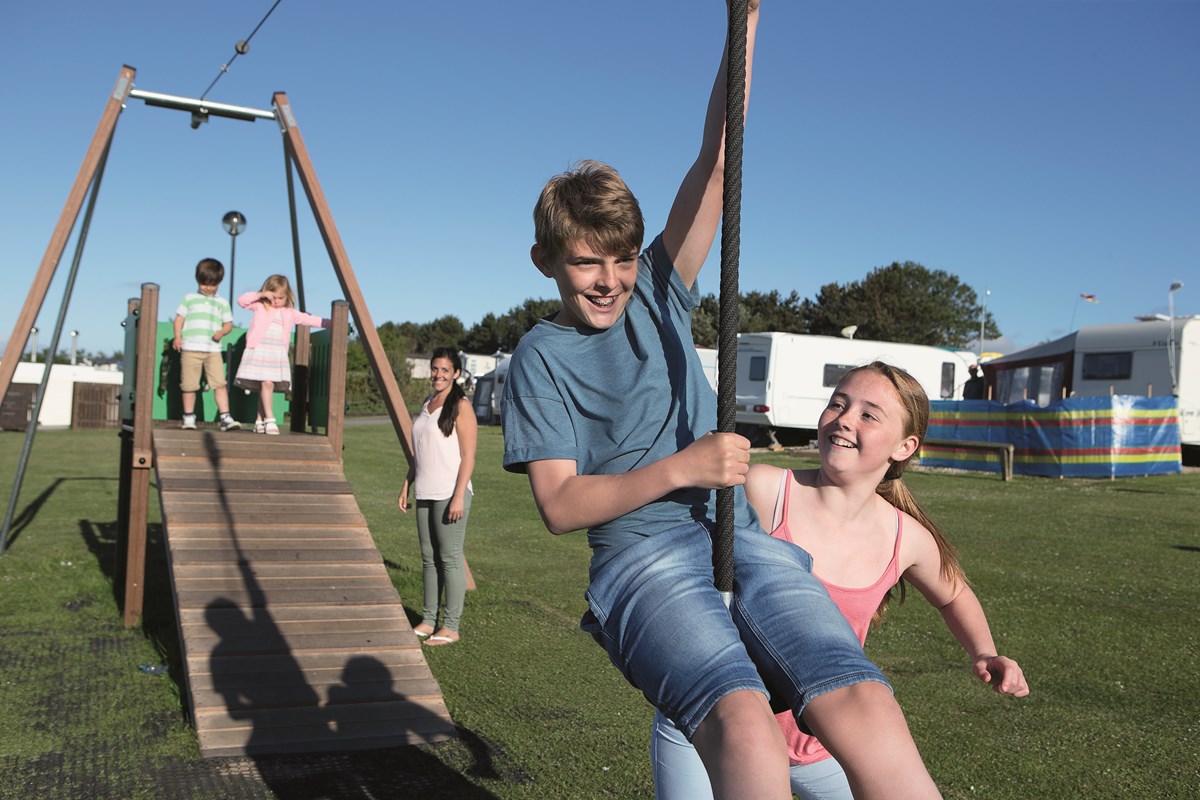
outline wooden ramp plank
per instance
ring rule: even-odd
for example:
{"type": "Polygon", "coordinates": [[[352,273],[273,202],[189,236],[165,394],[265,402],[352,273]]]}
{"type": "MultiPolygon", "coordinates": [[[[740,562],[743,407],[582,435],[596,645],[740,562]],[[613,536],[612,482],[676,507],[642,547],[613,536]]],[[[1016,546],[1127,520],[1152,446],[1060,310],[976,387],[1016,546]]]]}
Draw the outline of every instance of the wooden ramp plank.
{"type": "Polygon", "coordinates": [[[251,434],[159,429],[154,432],[155,466],[189,698],[202,754],[206,757],[263,753],[291,753],[367,749],[446,740],[456,735],[453,722],[337,458],[324,438],[299,434],[268,438],[251,434]]]}
{"type": "Polygon", "coordinates": [[[166,502],[162,505],[164,515],[169,516],[173,513],[186,513],[188,522],[194,525],[227,526],[234,525],[275,525],[304,524],[308,526],[319,526],[323,525],[353,527],[361,527],[366,523],[359,512],[326,511],[317,509],[307,512],[296,511],[285,515],[244,511],[235,515],[230,515],[227,510],[211,508],[188,511],[186,504],[166,502]]]}
{"type": "MultiPolygon", "coordinates": [[[[222,674],[254,673],[268,675],[277,675],[296,669],[305,674],[326,674],[334,672],[340,673],[348,667],[347,661],[342,655],[328,652],[299,652],[293,653],[216,655],[220,658],[219,666],[222,674]]],[[[425,666],[424,656],[413,633],[412,638],[413,644],[401,647],[383,647],[370,654],[370,658],[391,670],[416,669],[425,666]]],[[[193,656],[193,663],[189,664],[191,674],[199,676],[212,674],[212,666],[216,663],[211,652],[193,656]]]]}
{"type": "Polygon", "coordinates": [[[178,563],[213,563],[225,561],[243,559],[252,564],[262,561],[276,561],[285,560],[299,562],[348,562],[381,563],[378,551],[374,549],[358,549],[350,550],[334,547],[327,549],[309,548],[275,549],[253,549],[242,552],[232,548],[215,548],[168,551],[170,558],[178,563]]]}
{"type": "Polygon", "coordinates": [[[222,457],[267,460],[301,460],[308,459],[337,462],[338,458],[324,436],[288,435],[269,438],[246,431],[223,433],[215,431],[188,431],[164,429],[154,429],[155,454],[157,458],[217,459],[222,457]]]}
{"type": "Polygon", "coordinates": [[[277,525],[248,525],[244,523],[235,523],[231,525],[196,525],[177,520],[171,520],[171,537],[177,543],[194,541],[217,540],[242,543],[270,540],[280,541],[298,539],[315,539],[328,538],[332,540],[345,541],[358,539],[368,544],[374,544],[367,526],[347,526],[331,529],[327,527],[292,524],[285,528],[277,525]]]}
{"type": "Polygon", "coordinates": [[[219,477],[208,477],[208,473],[194,473],[190,475],[170,478],[160,478],[162,491],[194,494],[243,492],[270,496],[299,494],[303,495],[320,494],[351,494],[351,488],[349,482],[334,480],[315,480],[310,477],[304,480],[263,479],[260,473],[247,472],[233,474],[224,471],[219,477]]]}
{"type": "MultiPolygon", "coordinates": [[[[271,606],[269,610],[275,625],[284,626],[296,622],[318,624],[329,622],[366,623],[387,627],[393,624],[408,627],[407,618],[399,605],[380,606],[371,605],[358,607],[352,606],[340,606],[336,608],[277,606],[271,606]]],[[[193,610],[179,611],[180,625],[228,625],[237,620],[245,620],[253,614],[252,610],[223,604],[219,607],[201,612],[193,610]]]]}

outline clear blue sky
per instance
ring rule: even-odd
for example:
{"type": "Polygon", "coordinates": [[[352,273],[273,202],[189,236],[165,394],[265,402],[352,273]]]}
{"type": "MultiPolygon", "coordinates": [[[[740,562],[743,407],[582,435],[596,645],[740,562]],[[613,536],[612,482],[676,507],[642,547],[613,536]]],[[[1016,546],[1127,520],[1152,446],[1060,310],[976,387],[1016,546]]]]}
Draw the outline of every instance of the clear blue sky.
{"type": "MultiPolygon", "coordinates": [[[[877,266],[907,259],[953,273],[982,294],[1006,338],[987,347],[1009,353],[1087,324],[1131,321],[1135,315],[1166,311],[1169,284],[1182,279],[1175,312],[1200,312],[1200,2],[1052,0],[765,0],[745,154],[741,288],[814,296],[823,283],[858,281],[877,266]],[[1097,295],[1099,304],[1079,303],[1081,291],[1097,295]]],[[[680,178],[695,155],[704,105],[724,37],[724,5],[718,0],[646,0],[419,3],[284,0],[208,96],[213,101],[268,109],[273,91],[286,90],[374,320],[422,322],[453,313],[467,325],[555,289],[530,266],[531,207],[544,180],[581,157],[615,164],[642,201],[649,233],[660,229],[680,178]]],[[[273,1],[181,3],[140,0],[114,4],[41,0],[6,4],[0,15],[0,109],[0,236],[5,248],[0,341],[7,339],[122,63],[136,67],[139,89],[198,98],[273,1]]],[[[147,281],[161,285],[164,320],[192,283],[193,264],[207,254],[228,262],[230,240],[219,224],[226,210],[240,209],[250,222],[237,247],[235,291],[255,289],[270,272],[293,270],[282,152],[275,123],[217,119],[193,131],[187,114],[131,102],[121,117],[67,321],[87,351],[120,349],[125,302],[147,281]]],[[[301,196],[302,251],[309,310],[323,314],[340,290],[301,196]]],[[[75,245],[73,237],[38,320],[40,348],[48,345],[75,245]]],[[[702,291],[718,291],[715,253],[701,276],[702,291]]]]}

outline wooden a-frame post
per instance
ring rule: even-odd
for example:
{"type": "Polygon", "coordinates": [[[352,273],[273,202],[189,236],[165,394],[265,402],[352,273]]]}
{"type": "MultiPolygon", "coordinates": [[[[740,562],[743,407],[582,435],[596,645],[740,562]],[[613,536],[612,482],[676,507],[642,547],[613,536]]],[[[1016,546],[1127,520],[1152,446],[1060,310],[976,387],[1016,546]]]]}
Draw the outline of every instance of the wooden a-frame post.
{"type": "Polygon", "coordinates": [[[390,418],[400,440],[407,460],[412,464],[411,418],[356,279],[290,106],[286,93],[278,92],[273,95],[273,105],[282,133],[288,141],[292,158],[314,214],[316,222],[362,341],[366,355],[381,391],[390,418]]]}

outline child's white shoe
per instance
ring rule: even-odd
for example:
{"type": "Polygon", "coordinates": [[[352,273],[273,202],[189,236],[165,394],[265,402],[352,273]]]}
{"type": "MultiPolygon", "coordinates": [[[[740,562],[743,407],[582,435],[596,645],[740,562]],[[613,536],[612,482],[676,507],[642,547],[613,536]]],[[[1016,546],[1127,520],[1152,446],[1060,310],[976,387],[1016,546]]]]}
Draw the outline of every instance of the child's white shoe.
{"type": "Polygon", "coordinates": [[[182,430],[196,430],[197,427],[195,414],[184,414],[182,418],[181,427],[182,430]]]}
{"type": "Polygon", "coordinates": [[[255,420],[254,429],[255,434],[264,434],[266,431],[265,425],[261,419],[255,420]]]}
{"type": "Polygon", "coordinates": [[[279,435],[280,432],[278,427],[274,418],[269,418],[264,420],[264,433],[268,435],[279,435]]]}

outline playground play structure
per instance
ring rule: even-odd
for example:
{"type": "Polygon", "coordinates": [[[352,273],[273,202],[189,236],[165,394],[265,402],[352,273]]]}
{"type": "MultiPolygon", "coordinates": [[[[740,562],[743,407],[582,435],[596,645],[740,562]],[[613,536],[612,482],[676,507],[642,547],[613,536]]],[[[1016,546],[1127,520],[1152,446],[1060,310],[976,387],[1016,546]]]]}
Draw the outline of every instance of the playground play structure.
{"type": "MultiPolygon", "coordinates": [[[[157,339],[158,286],[143,283],[141,297],[130,301],[126,323],[126,371],[121,397],[122,430],[117,559],[114,581],[127,627],[136,624],[142,614],[151,469],[156,472],[167,559],[182,649],[183,678],[203,756],[366,749],[444,740],[457,733],[342,469],[342,439],[346,349],[351,314],[407,460],[412,458],[411,421],[321,189],[286,94],[275,93],[270,110],[250,109],[136,90],[134,68],[122,67],[0,362],[0,399],[8,392],[20,356],[83,205],[88,202],[50,349],[55,353],[116,124],[129,99],[191,112],[194,126],[210,116],[276,120],[283,140],[300,304],[303,298],[292,173],[298,174],[346,300],[334,303],[319,370],[311,371],[309,331],[297,331],[290,433],[275,437],[155,428],[152,417],[157,339]],[[323,426],[323,436],[304,432],[323,426]]],[[[37,426],[29,425],[0,540],[2,553],[37,426]]],[[[35,421],[45,389],[45,376],[33,402],[35,421]]]]}

